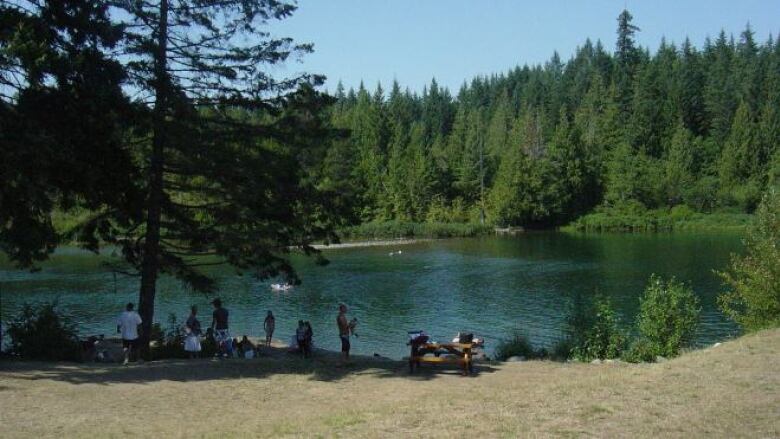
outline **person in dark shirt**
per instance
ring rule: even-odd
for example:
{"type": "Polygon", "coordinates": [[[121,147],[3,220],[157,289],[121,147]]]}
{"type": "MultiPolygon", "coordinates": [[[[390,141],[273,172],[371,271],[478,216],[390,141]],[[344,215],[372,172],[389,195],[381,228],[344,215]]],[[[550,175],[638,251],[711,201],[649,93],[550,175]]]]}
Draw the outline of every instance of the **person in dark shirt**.
{"type": "Polygon", "coordinates": [[[233,344],[230,336],[228,322],[229,314],[228,310],[222,307],[221,299],[217,298],[212,301],[214,308],[211,327],[214,331],[215,338],[218,346],[218,354],[229,358],[233,353],[233,344]]]}
{"type": "Polygon", "coordinates": [[[296,330],[296,344],[298,348],[298,352],[300,353],[302,357],[305,357],[306,352],[305,348],[306,338],[306,328],[305,324],[303,320],[299,320],[297,329],[296,330]]]}
{"type": "Polygon", "coordinates": [[[303,353],[305,358],[310,358],[312,350],[312,346],[313,332],[312,327],[309,321],[305,321],[304,324],[304,336],[303,353]]]}

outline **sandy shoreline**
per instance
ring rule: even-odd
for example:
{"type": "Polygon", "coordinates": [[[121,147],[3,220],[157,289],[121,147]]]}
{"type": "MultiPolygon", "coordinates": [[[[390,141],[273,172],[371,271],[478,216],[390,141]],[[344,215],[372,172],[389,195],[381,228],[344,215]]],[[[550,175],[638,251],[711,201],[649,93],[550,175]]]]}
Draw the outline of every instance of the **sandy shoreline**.
{"type": "MultiPolygon", "coordinates": [[[[290,344],[282,340],[273,338],[270,346],[265,346],[265,336],[258,336],[248,335],[247,337],[257,349],[257,357],[283,358],[289,355],[298,355],[296,349],[291,348],[290,344]]],[[[96,347],[97,351],[106,351],[111,361],[103,362],[95,362],[103,364],[119,363],[123,356],[122,343],[121,339],[114,337],[105,337],[96,347]]],[[[363,361],[390,361],[394,362],[405,361],[404,359],[395,359],[376,353],[372,354],[352,354],[351,356],[354,360],[363,361]]],[[[341,358],[341,352],[320,347],[313,345],[313,353],[317,356],[327,358],[341,358]]],[[[154,360],[155,363],[170,361],[177,361],[173,358],[162,359],[154,360]]],[[[242,335],[234,335],[234,338],[241,340],[242,335]]],[[[92,361],[87,361],[83,364],[88,364],[93,363],[92,361]]]]}
{"type": "Polygon", "coordinates": [[[326,245],[324,244],[314,244],[312,247],[319,250],[355,248],[381,246],[404,245],[413,244],[426,241],[430,241],[432,239],[396,239],[394,240],[382,240],[362,241],[346,242],[335,244],[326,245]]]}

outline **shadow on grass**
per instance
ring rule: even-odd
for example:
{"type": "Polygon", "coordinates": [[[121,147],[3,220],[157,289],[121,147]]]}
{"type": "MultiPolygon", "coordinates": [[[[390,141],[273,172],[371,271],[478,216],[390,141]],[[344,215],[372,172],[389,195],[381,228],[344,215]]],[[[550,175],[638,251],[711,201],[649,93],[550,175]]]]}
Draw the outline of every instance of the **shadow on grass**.
{"type": "MultiPolygon", "coordinates": [[[[371,357],[355,356],[345,364],[337,353],[318,351],[309,359],[304,359],[279,348],[264,348],[259,359],[225,359],[163,360],[125,366],[118,364],[28,362],[16,360],[0,360],[0,377],[28,380],[51,380],[79,384],[150,383],[163,381],[188,382],[223,380],[258,379],[287,374],[308,375],[312,381],[334,382],[353,376],[367,375],[379,378],[396,378],[423,381],[431,380],[441,376],[460,375],[461,371],[459,367],[437,365],[416,369],[414,374],[409,373],[408,362],[371,357]]],[[[495,368],[487,364],[475,363],[473,377],[494,372],[495,368]]]]}

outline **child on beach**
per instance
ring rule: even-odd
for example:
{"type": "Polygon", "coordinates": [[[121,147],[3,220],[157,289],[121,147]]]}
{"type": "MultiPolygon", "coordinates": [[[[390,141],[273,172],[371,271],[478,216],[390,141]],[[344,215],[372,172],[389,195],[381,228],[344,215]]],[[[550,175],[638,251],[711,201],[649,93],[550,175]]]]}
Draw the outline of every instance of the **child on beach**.
{"type": "Polygon", "coordinates": [[[193,305],[191,308],[191,313],[186,322],[185,327],[186,336],[184,346],[185,351],[189,353],[189,358],[194,358],[198,357],[201,350],[200,336],[201,334],[201,325],[197,317],[197,307],[193,305]]]}
{"type": "Polygon", "coordinates": [[[358,337],[358,335],[356,332],[356,328],[358,323],[358,319],[356,318],[354,318],[350,320],[349,325],[350,332],[353,336],[358,337]]]}
{"type": "Polygon", "coordinates": [[[240,351],[243,358],[250,359],[255,357],[255,346],[248,338],[245,334],[242,339],[239,343],[239,353],[240,351]]]}

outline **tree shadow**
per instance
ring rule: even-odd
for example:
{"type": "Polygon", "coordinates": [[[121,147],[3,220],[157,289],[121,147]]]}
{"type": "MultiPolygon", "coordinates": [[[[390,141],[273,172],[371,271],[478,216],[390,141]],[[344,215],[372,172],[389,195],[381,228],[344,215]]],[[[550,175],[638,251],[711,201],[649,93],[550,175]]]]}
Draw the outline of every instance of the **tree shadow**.
{"type": "MultiPolygon", "coordinates": [[[[366,375],[378,378],[396,378],[420,381],[430,381],[442,376],[461,375],[461,369],[456,366],[435,365],[416,369],[414,374],[409,373],[408,363],[404,361],[364,356],[355,356],[345,363],[336,352],[318,351],[308,360],[279,348],[264,348],[260,357],[253,359],[222,359],[164,360],[141,363],[132,363],[127,366],[115,363],[108,364],[90,363],[52,363],[11,360],[0,361],[0,377],[34,381],[39,380],[50,380],[67,382],[73,384],[153,383],[162,381],[189,382],[220,380],[260,379],[278,375],[308,375],[310,380],[326,382],[336,382],[349,377],[366,375]]],[[[498,370],[486,363],[474,363],[474,371],[469,377],[474,377],[498,370]]]]}

